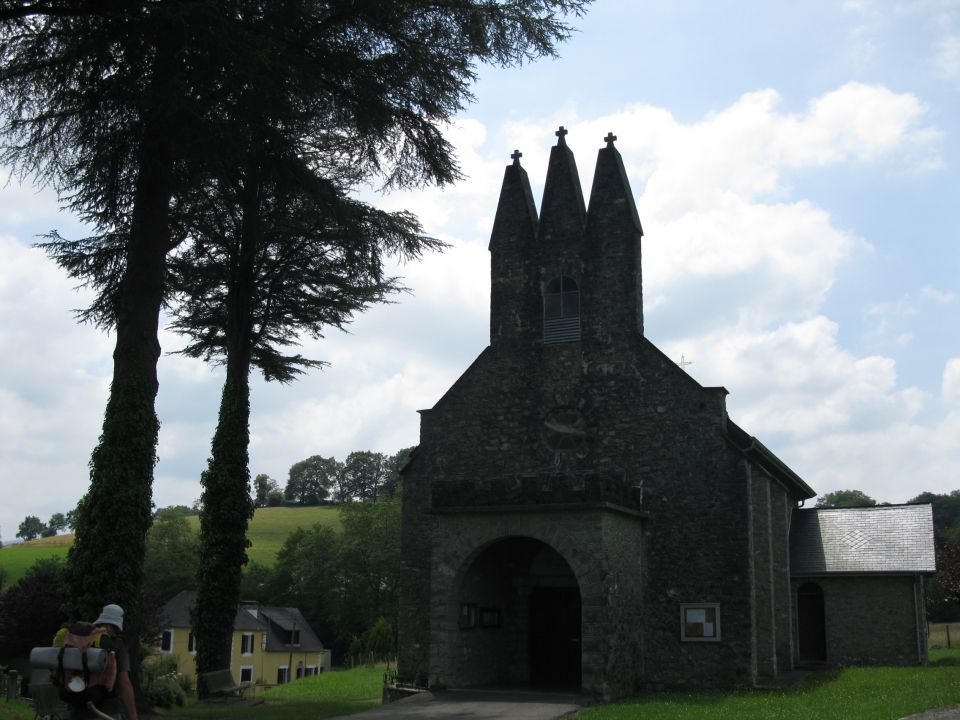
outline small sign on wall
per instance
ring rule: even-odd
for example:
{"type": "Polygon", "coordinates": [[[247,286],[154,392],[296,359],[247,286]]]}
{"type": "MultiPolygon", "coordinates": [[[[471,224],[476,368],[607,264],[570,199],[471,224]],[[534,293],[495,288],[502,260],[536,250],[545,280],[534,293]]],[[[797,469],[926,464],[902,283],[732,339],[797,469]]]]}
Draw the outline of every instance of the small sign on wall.
{"type": "Polygon", "coordinates": [[[681,604],[681,640],[696,642],[711,641],[715,642],[720,640],[720,608],[718,603],[681,604]]]}

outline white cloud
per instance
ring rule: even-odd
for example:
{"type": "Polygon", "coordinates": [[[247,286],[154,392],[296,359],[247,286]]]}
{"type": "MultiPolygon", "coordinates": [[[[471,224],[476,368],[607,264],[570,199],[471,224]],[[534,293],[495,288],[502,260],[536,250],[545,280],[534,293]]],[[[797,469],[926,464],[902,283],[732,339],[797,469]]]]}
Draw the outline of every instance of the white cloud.
{"type": "MultiPolygon", "coordinates": [[[[74,291],[71,284],[42,253],[9,236],[0,236],[0,359],[0,463],[6,493],[16,493],[18,505],[46,521],[50,514],[70,509],[87,489],[87,460],[98,436],[109,383],[111,339],[90,327],[76,325],[67,308],[85,305],[89,296],[74,291]]],[[[17,524],[28,511],[15,518],[0,512],[6,541],[14,537],[17,524]]]]}
{"type": "MultiPolygon", "coordinates": [[[[397,269],[415,294],[359,317],[349,336],[338,333],[305,346],[304,354],[331,362],[331,367],[286,387],[253,382],[251,472],[266,472],[282,481],[291,463],[314,453],[339,456],[361,447],[390,452],[418,441],[417,409],[433,406],[486,343],[489,284],[488,240],[504,168],[513,149],[520,149],[538,201],[554,129],[562,122],[571,130],[567,140],[577,154],[584,191],[589,192],[596,152],[607,132],[616,132],[643,220],[645,305],[651,336],[671,357],[693,359],[692,374],[705,384],[728,386],[731,416],[775,450],[820,490],[860,485],[879,499],[907,499],[894,480],[906,473],[944,473],[956,457],[960,363],[952,359],[944,371],[940,398],[945,414],[932,413],[932,397],[916,388],[899,386],[894,361],[881,355],[858,357],[840,344],[837,323],[823,315],[824,302],[845,262],[868,249],[868,241],[790,188],[792,172],[840,165],[858,168],[933,166],[937,160],[936,132],[924,125],[924,107],[915,96],[878,86],[849,83],[810,101],[803,113],[782,112],[780,94],[770,89],[750,93],[693,123],[683,123],[663,108],[636,103],[603,117],[552,117],[488,127],[467,118],[451,129],[468,180],[446,189],[368,198],[382,207],[415,211],[428,232],[451,243],[446,252],[397,269]]],[[[0,315],[17,319],[0,327],[0,452],[5,472],[28,478],[39,491],[17,506],[41,514],[62,511],[85,490],[86,463],[98,433],[110,369],[111,337],[75,325],[65,309],[84,304],[54,265],[16,239],[0,237],[0,315]]],[[[162,423],[154,499],[161,505],[195,500],[215,418],[222,374],[196,361],[163,356],[158,410],[162,423]]],[[[955,291],[927,286],[910,295],[908,302],[954,303],[955,291]]],[[[166,351],[183,343],[166,331],[160,339],[166,351]]],[[[0,214],[16,206],[4,193],[0,214]]],[[[14,518],[0,514],[7,528],[14,518]]]]}
{"type": "Polygon", "coordinates": [[[937,42],[934,62],[939,71],[944,78],[952,80],[960,79],[960,34],[946,34],[937,42]]]}
{"type": "Polygon", "coordinates": [[[958,296],[956,292],[950,291],[943,291],[926,284],[921,288],[920,293],[925,299],[929,299],[939,304],[943,305],[950,304],[956,301],[958,296]]]}
{"type": "Polygon", "coordinates": [[[954,413],[960,413],[960,358],[951,358],[946,364],[944,369],[942,381],[941,398],[942,403],[954,413]]]}

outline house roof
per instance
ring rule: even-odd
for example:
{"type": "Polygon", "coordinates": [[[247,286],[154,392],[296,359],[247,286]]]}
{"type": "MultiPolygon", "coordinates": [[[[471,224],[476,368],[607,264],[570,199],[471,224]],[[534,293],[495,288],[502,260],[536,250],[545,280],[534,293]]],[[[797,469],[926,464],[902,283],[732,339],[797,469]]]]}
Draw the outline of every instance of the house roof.
{"type": "MultiPolygon", "coordinates": [[[[196,600],[197,591],[185,590],[177,594],[163,606],[162,613],[166,623],[171,627],[191,627],[190,610],[196,600]]],[[[262,629],[260,622],[245,611],[238,609],[234,622],[234,630],[253,630],[262,629]]]]}
{"type": "Polygon", "coordinates": [[[791,574],[795,576],[815,576],[829,574],[876,574],[935,573],[934,535],[931,504],[834,509],[812,509],[796,510],[792,516],[790,537],[791,559],[791,574]]]}
{"type": "Polygon", "coordinates": [[[295,608],[274,607],[260,606],[258,610],[268,632],[267,637],[266,649],[272,652],[289,650],[291,646],[288,642],[289,632],[295,630],[299,631],[299,643],[296,647],[301,652],[319,651],[325,649],[323,645],[299,610],[295,608]]]}
{"type": "MultiPolygon", "coordinates": [[[[295,608],[261,606],[253,604],[238,608],[234,621],[234,630],[267,632],[267,651],[289,650],[290,646],[285,635],[292,630],[300,630],[300,642],[296,649],[303,651],[316,651],[323,650],[324,646],[299,610],[295,608]]],[[[170,627],[191,627],[190,609],[196,599],[197,591],[185,590],[175,596],[164,605],[162,612],[166,625],[170,627]]]]}

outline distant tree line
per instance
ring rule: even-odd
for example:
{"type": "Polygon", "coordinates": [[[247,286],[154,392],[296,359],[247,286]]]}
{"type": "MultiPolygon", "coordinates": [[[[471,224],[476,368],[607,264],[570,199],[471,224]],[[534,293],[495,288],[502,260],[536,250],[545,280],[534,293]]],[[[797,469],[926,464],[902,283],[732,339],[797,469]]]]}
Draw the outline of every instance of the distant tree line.
{"type": "MultiPolygon", "coordinates": [[[[385,659],[395,652],[398,599],[400,517],[399,472],[413,448],[390,455],[366,451],[351,452],[344,462],[313,456],[291,467],[292,488],[302,488],[311,468],[328,467],[330,484],[317,484],[318,502],[301,490],[289,495],[274,483],[268,486],[278,504],[313,504],[338,502],[339,531],[321,525],[293,530],[284,543],[272,568],[256,562],[247,565],[242,576],[241,598],[266,604],[298,607],[339,663],[351,664],[371,658],[385,659]]],[[[137,608],[143,619],[142,639],[149,644],[163,630],[160,610],[164,603],[182,590],[195,589],[200,565],[200,534],[188,518],[198,511],[183,504],[156,509],[146,540],[144,582],[137,608]]],[[[48,644],[57,628],[68,619],[64,613],[65,564],[58,558],[39,560],[15,585],[0,589],[0,664],[30,651],[30,647],[48,644]]],[[[254,481],[253,493],[258,494],[264,484],[254,481]]]]}
{"type": "Polygon", "coordinates": [[[65,530],[73,531],[76,524],[76,509],[64,513],[53,513],[47,523],[43,523],[38,516],[29,515],[20,523],[16,537],[28,541],[43,537],[52,537],[65,530]]]}
{"type": "MultiPolygon", "coordinates": [[[[349,453],[344,461],[339,461],[334,457],[312,456],[293,464],[289,469],[287,482],[282,489],[277,481],[266,474],[257,474],[252,483],[252,499],[255,507],[272,507],[286,505],[308,506],[374,500],[395,495],[400,479],[400,471],[409,459],[413,448],[405,448],[392,455],[369,451],[356,451],[349,453]]],[[[77,521],[77,509],[64,513],[54,513],[46,524],[36,515],[27,515],[19,527],[16,537],[28,541],[43,537],[50,537],[66,530],[73,532],[77,521]]],[[[155,521],[158,514],[188,516],[200,514],[198,501],[191,506],[179,505],[169,506],[153,513],[155,521]]]]}
{"type": "Polygon", "coordinates": [[[295,463],[290,467],[286,484],[282,490],[278,482],[265,474],[258,474],[253,481],[253,499],[255,507],[270,507],[288,504],[309,506],[324,504],[339,504],[357,501],[373,501],[394,496],[399,485],[401,470],[409,459],[413,448],[406,448],[392,455],[368,451],[352,451],[342,463],[334,457],[312,456],[295,463]]]}

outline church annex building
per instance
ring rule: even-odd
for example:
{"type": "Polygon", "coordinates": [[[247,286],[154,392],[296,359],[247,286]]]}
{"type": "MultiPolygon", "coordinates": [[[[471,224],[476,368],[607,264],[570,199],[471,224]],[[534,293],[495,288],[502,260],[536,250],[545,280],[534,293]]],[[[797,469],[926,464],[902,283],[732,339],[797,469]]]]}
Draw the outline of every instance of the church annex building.
{"type": "Polygon", "coordinates": [[[935,571],[930,505],[838,510],[801,509],[816,493],[779,458],[727,416],[723,387],[703,387],[644,337],[641,271],[641,223],[613,134],[599,151],[588,208],[562,127],[551,153],[539,215],[518,152],[506,169],[490,242],[491,264],[490,344],[432,409],[421,411],[421,443],[404,471],[399,667],[401,679],[437,687],[508,686],[557,687],[610,698],[663,687],[723,687],[768,685],[802,663],[924,663],[927,656],[922,575],[935,571]]]}

